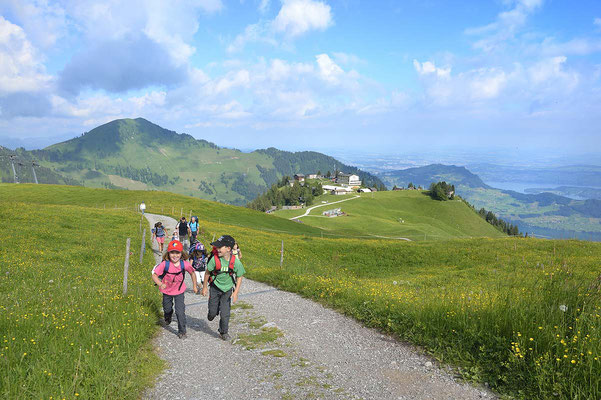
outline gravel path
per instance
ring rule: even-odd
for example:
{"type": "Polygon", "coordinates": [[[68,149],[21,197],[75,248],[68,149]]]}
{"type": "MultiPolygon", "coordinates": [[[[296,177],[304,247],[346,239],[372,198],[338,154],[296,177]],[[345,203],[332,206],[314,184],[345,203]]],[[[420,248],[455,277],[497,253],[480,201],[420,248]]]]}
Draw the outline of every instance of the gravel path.
{"type": "MultiPolygon", "coordinates": [[[[192,293],[190,282],[186,298],[188,337],[183,340],[177,338],[175,321],[163,330],[156,340],[159,355],[171,365],[157,380],[156,385],[145,393],[144,398],[151,399],[340,399],[496,399],[489,391],[456,381],[448,372],[438,367],[435,362],[411,346],[397,341],[372,329],[365,328],[355,321],[298,295],[278,290],[262,283],[244,279],[238,304],[234,305],[230,325],[232,341],[226,342],[219,339],[217,332],[219,316],[212,323],[206,320],[207,308],[206,298],[192,293]]],[[[145,214],[151,225],[160,220],[172,231],[176,220],[162,216],[145,214]]]]}
{"type": "Polygon", "coordinates": [[[330,206],[330,205],[346,201],[351,200],[358,198],[360,198],[360,196],[354,196],[354,197],[341,200],[325,204],[321,204],[313,206],[307,209],[305,213],[299,216],[295,217],[289,218],[291,220],[298,219],[309,215],[310,211],[316,208],[330,206]]]}

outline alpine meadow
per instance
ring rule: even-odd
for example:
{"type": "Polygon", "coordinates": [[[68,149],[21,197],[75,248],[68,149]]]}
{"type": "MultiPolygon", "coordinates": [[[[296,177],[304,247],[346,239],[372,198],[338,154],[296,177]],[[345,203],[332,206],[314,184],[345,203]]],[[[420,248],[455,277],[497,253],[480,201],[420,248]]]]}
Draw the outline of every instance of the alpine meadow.
{"type": "MultiPolygon", "coordinates": [[[[487,383],[492,389],[519,398],[594,398],[599,396],[601,344],[598,263],[599,243],[502,237],[454,238],[450,230],[444,240],[431,239],[420,242],[378,239],[324,238],[319,228],[245,209],[163,192],[123,191],[51,185],[1,184],[3,216],[8,219],[14,209],[23,210],[17,218],[20,225],[40,224],[40,242],[33,247],[26,232],[15,232],[2,242],[0,286],[5,294],[3,303],[2,394],[16,398],[24,381],[31,392],[44,397],[109,397],[136,398],[160,363],[146,345],[157,329],[158,305],[147,276],[147,268],[132,266],[128,296],[121,296],[125,236],[132,236],[132,260],[137,260],[140,241],[138,203],[144,201],[148,211],[177,218],[185,212],[222,216],[202,221],[201,241],[207,242],[224,230],[233,234],[244,249],[249,277],[309,297],[393,336],[420,345],[437,360],[455,366],[464,379],[487,383]],[[90,224],[89,234],[73,235],[79,224],[90,224]],[[56,239],[73,244],[66,249],[51,250],[56,239]],[[285,261],[280,269],[280,245],[285,242],[285,261]],[[99,241],[95,237],[99,231],[111,241],[99,241]]],[[[414,198],[412,206],[402,209],[403,192],[381,192],[368,199],[385,207],[395,195],[399,196],[399,213],[416,214],[420,199],[428,213],[438,212],[426,196],[414,198]]],[[[480,221],[475,212],[464,216],[480,221]]],[[[146,252],[143,265],[151,263],[146,252]]]]}

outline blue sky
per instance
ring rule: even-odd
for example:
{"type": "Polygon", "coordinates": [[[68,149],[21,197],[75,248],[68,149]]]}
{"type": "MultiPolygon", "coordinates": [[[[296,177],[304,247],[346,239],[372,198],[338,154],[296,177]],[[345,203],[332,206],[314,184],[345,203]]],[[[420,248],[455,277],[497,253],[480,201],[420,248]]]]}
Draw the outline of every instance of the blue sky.
{"type": "Polygon", "coordinates": [[[540,153],[577,154],[599,147],[601,112],[601,1],[519,0],[473,1],[408,0],[404,1],[249,0],[113,1],[46,1],[0,0],[0,145],[37,148],[70,138],[113,119],[143,117],[164,127],[232,147],[251,149],[272,146],[289,150],[319,150],[336,149],[389,153],[467,148],[540,153]]]}

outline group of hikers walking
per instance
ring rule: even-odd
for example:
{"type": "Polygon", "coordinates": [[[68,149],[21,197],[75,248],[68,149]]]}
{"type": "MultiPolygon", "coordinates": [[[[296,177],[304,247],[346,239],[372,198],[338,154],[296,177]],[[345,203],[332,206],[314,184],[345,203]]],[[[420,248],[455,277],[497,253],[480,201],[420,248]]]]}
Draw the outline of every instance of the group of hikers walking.
{"type": "Polygon", "coordinates": [[[178,325],[178,337],[182,339],[186,338],[186,323],[184,295],[187,288],[185,282],[185,273],[189,274],[192,281],[194,293],[205,296],[209,295],[207,320],[212,321],[219,314],[219,330],[220,339],[229,340],[229,323],[231,303],[237,301],[240,288],[245,270],[241,262],[241,251],[233,237],[225,234],[215,241],[211,243],[212,249],[208,254],[204,245],[198,240],[199,226],[198,217],[192,217],[191,222],[187,223],[186,218],[182,217],[176,226],[166,250],[163,254],[163,248],[167,231],[161,222],[157,222],[152,230],[153,236],[157,241],[162,258],[161,262],[152,269],[152,278],[162,294],[162,300],[165,324],[170,325],[174,311],[178,325]]]}

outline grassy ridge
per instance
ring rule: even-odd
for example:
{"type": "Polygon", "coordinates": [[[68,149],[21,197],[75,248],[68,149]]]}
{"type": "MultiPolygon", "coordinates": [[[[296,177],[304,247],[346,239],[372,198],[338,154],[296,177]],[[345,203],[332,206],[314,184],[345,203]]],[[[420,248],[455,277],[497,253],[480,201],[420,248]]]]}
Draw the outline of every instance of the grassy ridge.
{"type": "Polygon", "coordinates": [[[4,198],[14,201],[41,204],[53,204],[76,205],[108,210],[118,208],[137,211],[137,204],[145,202],[148,212],[172,216],[178,220],[182,212],[188,219],[190,211],[200,218],[201,223],[208,221],[250,227],[259,230],[286,232],[294,234],[315,235],[320,236],[320,229],[290,221],[260,212],[248,209],[175,194],[167,192],[147,191],[95,189],[70,186],[23,184],[19,185],[9,184],[0,184],[0,192],[4,198]]]}
{"type": "Polygon", "coordinates": [[[162,368],[163,363],[148,346],[148,341],[155,331],[160,302],[155,289],[149,282],[149,267],[154,262],[151,252],[146,253],[143,265],[139,264],[140,237],[137,216],[127,211],[104,211],[74,206],[29,204],[10,202],[4,196],[0,206],[0,218],[11,226],[0,242],[0,333],[0,394],[5,398],[136,398],[162,368]],[[123,298],[123,268],[126,237],[132,237],[128,296],[123,298]]]}
{"type": "MultiPolygon", "coordinates": [[[[333,232],[337,235],[356,236],[365,235],[408,238],[412,240],[443,240],[455,238],[484,237],[504,237],[505,235],[476,215],[469,207],[459,200],[442,202],[433,200],[423,192],[417,191],[363,193],[360,198],[317,208],[311,211],[309,215],[301,219],[305,224],[320,228],[327,232],[333,232]],[[322,212],[333,208],[341,208],[348,216],[332,218],[322,217],[322,212]]],[[[316,199],[315,204],[319,206],[323,200],[331,203],[351,196],[341,196],[325,195],[316,199]]],[[[277,211],[276,215],[288,218],[304,214],[305,210],[293,211],[277,211]]]]}

